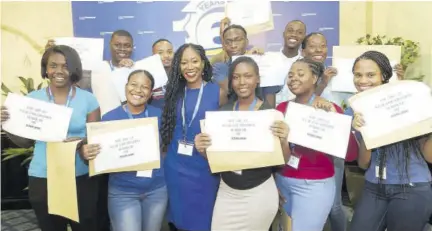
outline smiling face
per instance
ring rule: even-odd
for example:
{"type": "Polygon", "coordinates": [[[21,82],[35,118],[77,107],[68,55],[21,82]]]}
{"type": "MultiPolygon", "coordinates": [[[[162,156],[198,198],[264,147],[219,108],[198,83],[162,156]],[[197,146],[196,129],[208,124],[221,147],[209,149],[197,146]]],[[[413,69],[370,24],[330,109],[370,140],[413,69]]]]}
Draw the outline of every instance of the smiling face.
{"type": "Polygon", "coordinates": [[[232,87],[238,97],[239,98],[246,99],[250,97],[255,97],[255,91],[259,83],[259,75],[251,64],[244,62],[237,64],[233,72],[232,80],[232,87]]]}
{"type": "Polygon", "coordinates": [[[312,73],[312,72],[308,64],[303,62],[295,62],[291,67],[290,72],[289,70],[287,85],[291,92],[295,95],[301,95],[305,93],[308,93],[315,90],[315,85],[318,79],[318,77],[312,73]]]}
{"type": "Polygon", "coordinates": [[[133,47],[133,42],[131,38],[127,36],[114,35],[110,43],[110,51],[111,49],[112,60],[116,63],[120,62],[122,59],[126,59],[130,58],[132,53],[133,47]]]}
{"type": "Polygon", "coordinates": [[[139,72],[134,74],[130,77],[125,89],[127,102],[133,106],[138,107],[143,105],[147,103],[152,94],[152,83],[150,79],[142,72],[139,72]]]}
{"type": "Polygon", "coordinates": [[[153,48],[153,54],[158,54],[162,57],[161,58],[164,68],[170,68],[171,66],[174,54],[173,52],[173,48],[172,44],[167,41],[160,41],[162,42],[158,42],[153,48]]]}
{"type": "Polygon", "coordinates": [[[311,36],[310,36],[306,42],[306,47],[302,51],[303,56],[304,58],[308,58],[312,60],[317,62],[324,63],[327,57],[327,53],[328,51],[326,38],[323,35],[319,34],[315,34],[311,36]]]}
{"type": "Polygon", "coordinates": [[[367,59],[361,59],[355,64],[353,72],[354,76],[354,84],[357,90],[360,92],[367,90],[380,85],[383,83],[383,77],[380,69],[378,65],[374,61],[367,59]]]}
{"type": "Polygon", "coordinates": [[[67,87],[71,85],[70,76],[70,74],[67,68],[67,65],[65,56],[59,53],[52,53],[49,57],[48,59],[46,71],[47,71],[47,76],[53,86],[60,88],[63,87],[67,87]]]}
{"type": "Polygon", "coordinates": [[[290,48],[299,48],[302,42],[305,37],[306,29],[304,24],[298,21],[294,21],[292,22],[291,22],[287,25],[283,34],[285,45],[286,46],[290,48]]]}
{"type": "Polygon", "coordinates": [[[202,79],[202,75],[204,67],[204,62],[201,58],[199,53],[191,47],[187,47],[184,51],[181,58],[180,69],[183,76],[189,84],[200,82],[202,79]]]}

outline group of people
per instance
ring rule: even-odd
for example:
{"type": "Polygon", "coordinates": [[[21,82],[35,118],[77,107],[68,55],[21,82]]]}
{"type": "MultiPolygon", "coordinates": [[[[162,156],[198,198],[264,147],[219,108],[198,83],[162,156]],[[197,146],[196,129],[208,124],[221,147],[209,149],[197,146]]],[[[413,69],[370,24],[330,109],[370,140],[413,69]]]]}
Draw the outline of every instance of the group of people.
{"type": "MultiPolygon", "coordinates": [[[[431,177],[427,162],[432,162],[432,141],[431,134],[368,150],[358,130],[365,124],[362,115],[348,107],[345,111],[341,106],[352,94],[333,92],[327,87],[337,73],[337,69],[325,66],[328,48],[325,35],[317,32],[306,34],[306,25],[300,20],[289,21],[282,33],[284,42],[279,58],[286,64],[286,84],[282,86],[260,87],[260,71],[256,62],[247,56],[236,58],[233,62],[231,57],[249,54],[263,54],[262,50],[255,47],[249,49],[247,31],[240,25],[234,25],[226,18],[221,21],[222,52],[208,59],[202,46],[195,44],[184,44],[175,50],[168,39],[160,39],[152,45],[153,54],[159,54],[168,75],[168,83],[163,87],[153,90],[155,79],[147,70],[136,70],[129,74],[125,89],[127,102],[121,102],[112,87],[109,72],[91,71],[91,87],[80,84],[83,72],[79,55],[71,47],[49,43],[41,62],[41,76],[50,80],[48,87],[30,93],[28,97],[70,107],[73,111],[66,142],[79,139],[76,159],[77,193],[80,223],[48,213],[47,196],[47,182],[46,143],[8,134],[14,143],[22,147],[34,147],[34,155],[29,168],[29,197],[42,231],[63,231],[69,223],[74,231],[84,230],[91,231],[97,230],[104,211],[108,210],[112,231],[159,231],[166,216],[172,230],[196,231],[219,230],[268,230],[279,210],[284,211],[292,218],[292,231],[321,231],[329,218],[333,231],[346,231],[348,221],[342,205],[341,195],[345,161],[357,161],[359,166],[366,170],[364,191],[357,204],[350,226],[351,231],[379,230],[398,231],[423,231],[432,212],[432,198],[431,177]],[[345,160],[288,142],[289,126],[283,121],[275,121],[270,129],[279,140],[287,165],[211,174],[205,150],[211,145],[211,137],[200,130],[200,122],[208,111],[249,111],[275,109],[285,114],[291,101],[334,113],[353,115],[352,130],[345,160]],[[86,123],[94,122],[133,119],[157,116],[159,122],[161,145],[161,168],[153,170],[151,176],[143,177],[134,172],[113,173],[98,177],[88,177],[88,161],[94,159],[100,152],[100,145],[86,142],[86,123]]],[[[402,66],[391,67],[388,57],[378,51],[368,51],[357,58],[352,69],[356,88],[360,92],[388,83],[395,68],[399,79],[403,78],[402,66]]],[[[110,44],[112,59],[105,63],[112,70],[132,67],[133,38],[129,32],[120,30],[113,32],[110,44]]],[[[8,109],[1,107],[1,123],[9,119],[8,109]]]]}

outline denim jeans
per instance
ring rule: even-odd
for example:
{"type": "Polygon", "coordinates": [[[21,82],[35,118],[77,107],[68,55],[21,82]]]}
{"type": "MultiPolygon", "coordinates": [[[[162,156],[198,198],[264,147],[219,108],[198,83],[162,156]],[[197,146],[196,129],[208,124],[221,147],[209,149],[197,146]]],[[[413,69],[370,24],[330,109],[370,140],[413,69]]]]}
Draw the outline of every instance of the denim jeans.
{"type": "Polygon", "coordinates": [[[109,186],[108,199],[108,207],[113,231],[160,231],[165,214],[168,200],[166,186],[141,194],[133,192],[125,192],[115,187],[109,186]]]}
{"type": "Polygon", "coordinates": [[[335,179],[336,185],[336,191],[333,205],[330,212],[329,219],[331,226],[331,230],[334,231],[346,231],[347,225],[347,218],[344,209],[342,201],[342,194],[341,196],[344,173],[344,167],[345,163],[344,159],[338,158],[334,158],[335,179]]]}
{"type": "Polygon", "coordinates": [[[350,231],[384,231],[387,227],[387,231],[423,231],[427,223],[432,212],[432,189],[430,183],[415,183],[408,185],[378,185],[366,181],[362,195],[356,206],[353,218],[351,222],[350,231]]]}
{"type": "Polygon", "coordinates": [[[323,230],[326,221],[332,207],[335,195],[335,181],[334,177],[320,180],[310,180],[291,178],[286,177],[276,174],[276,182],[280,192],[281,192],[287,202],[283,205],[284,209],[292,219],[292,231],[316,231],[323,230]]]}

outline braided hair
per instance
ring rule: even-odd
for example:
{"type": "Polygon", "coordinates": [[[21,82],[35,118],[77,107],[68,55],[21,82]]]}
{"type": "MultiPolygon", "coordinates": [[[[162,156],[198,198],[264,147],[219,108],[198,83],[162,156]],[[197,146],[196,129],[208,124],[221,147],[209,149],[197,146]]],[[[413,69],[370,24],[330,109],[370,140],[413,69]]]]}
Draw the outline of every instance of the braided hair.
{"type": "MultiPolygon", "coordinates": [[[[396,166],[398,170],[398,173],[401,179],[407,177],[408,182],[410,181],[408,168],[410,164],[410,157],[412,152],[419,159],[423,158],[421,151],[419,141],[418,143],[420,137],[416,137],[409,139],[398,142],[380,147],[372,150],[378,152],[378,157],[377,159],[379,168],[378,169],[379,178],[378,180],[380,184],[384,174],[384,169],[386,162],[388,158],[396,159],[396,166]],[[403,159],[398,157],[397,153],[403,153],[403,159]]],[[[388,83],[393,74],[393,69],[387,56],[381,52],[375,51],[367,51],[358,57],[355,61],[353,67],[353,71],[354,73],[354,68],[358,61],[363,60],[370,60],[376,63],[380,70],[382,75],[382,83],[384,84],[388,83]]],[[[427,168],[426,162],[424,164],[427,168]]]]}
{"type": "Polygon", "coordinates": [[[316,85],[319,81],[321,76],[323,75],[325,68],[323,63],[315,61],[309,58],[302,58],[297,60],[293,63],[301,62],[307,64],[311,71],[313,75],[317,76],[317,80],[316,85]]]}
{"type": "Polygon", "coordinates": [[[378,66],[382,75],[382,83],[388,83],[393,74],[393,69],[387,56],[381,52],[375,51],[371,50],[373,51],[368,51],[359,56],[355,61],[352,70],[353,74],[354,72],[354,68],[358,61],[363,60],[370,60],[376,63],[378,66]]]}
{"type": "Polygon", "coordinates": [[[206,55],[204,48],[200,45],[189,43],[185,44],[178,48],[174,55],[172,63],[172,67],[170,73],[165,95],[165,104],[163,112],[162,121],[162,129],[161,134],[162,140],[162,150],[166,151],[168,146],[171,142],[176,124],[177,111],[177,107],[179,100],[183,100],[187,81],[182,74],[181,67],[181,60],[185,49],[190,48],[198,53],[204,65],[202,76],[203,81],[209,82],[212,77],[212,67],[206,55]]]}
{"type": "MultiPolygon", "coordinates": [[[[245,63],[253,67],[255,73],[258,77],[259,79],[259,68],[257,64],[252,58],[246,56],[243,56],[236,58],[232,63],[229,68],[228,77],[228,99],[231,101],[235,101],[239,98],[233,89],[232,85],[233,75],[236,68],[240,63],[245,63]]],[[[255,94],[260,100],[264,100],[263,99],[260,88],[258,83],[255,90],[255,94]]]]}

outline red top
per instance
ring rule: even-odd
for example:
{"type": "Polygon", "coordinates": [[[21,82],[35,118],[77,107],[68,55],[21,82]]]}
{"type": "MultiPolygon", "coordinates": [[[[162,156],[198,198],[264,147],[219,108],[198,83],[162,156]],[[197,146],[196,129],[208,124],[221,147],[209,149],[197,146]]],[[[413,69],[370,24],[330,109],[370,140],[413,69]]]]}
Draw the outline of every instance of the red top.
{"type": "MultiPolygon", "coordinates": [[[[334,176],[334,170],[333,157],[321,152],[297,145],[296,145],[293,150],[296,155],[301,157],[300,158],[298,169],[296,169],[286,164],[282,171],[282,175],[290,178],[307,179],[313,180],[324,179],[334,176]]],[[[356,159],[358,155],[358,145],[354,136],[351,132],[346,157],[346,161],[352,161],[356,159]]],[[[277,110],[285,114],[287,107],[289,102],[283,102],[277,106],[277,110]]],[[[335,107],[337,112],[343,115],[343,110],[337,105],[333,104],[335,107]]]]}

